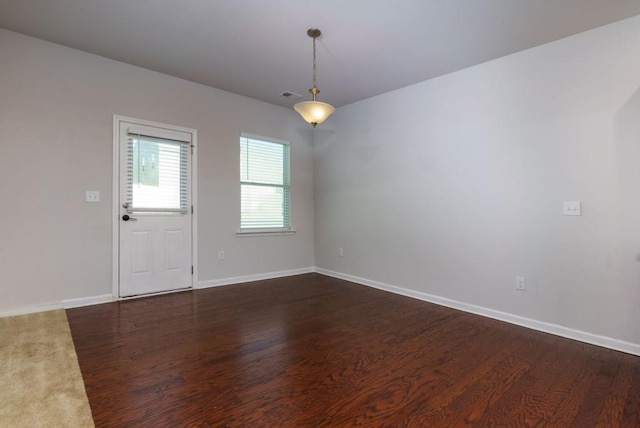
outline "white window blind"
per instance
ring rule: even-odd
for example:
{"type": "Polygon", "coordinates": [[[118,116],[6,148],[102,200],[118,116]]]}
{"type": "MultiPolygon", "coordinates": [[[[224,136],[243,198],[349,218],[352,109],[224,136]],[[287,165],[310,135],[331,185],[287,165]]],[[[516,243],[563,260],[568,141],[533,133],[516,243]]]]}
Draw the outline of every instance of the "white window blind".
{"type": "Polygon", "coordinates": [[[127,194],[128,212],[165,212],[188,213],[188,161],[190,146],[189,142],[128,133],[127,194]]]}
{"type": "Polygon", "coordinates": [[[243,134],[240,139],[241,223],[241,230],[290,230],[290,182],[289,159],[289,144],[285,142],[277,142],[257,137],[248,136],[243,134]]]}

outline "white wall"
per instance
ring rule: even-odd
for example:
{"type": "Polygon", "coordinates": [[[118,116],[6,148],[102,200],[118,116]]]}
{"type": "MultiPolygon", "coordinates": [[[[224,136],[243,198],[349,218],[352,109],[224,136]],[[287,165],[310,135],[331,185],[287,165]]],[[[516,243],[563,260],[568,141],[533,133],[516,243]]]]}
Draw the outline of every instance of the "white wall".
{"type": "Polygon", "coordinates": [[[199,279],[205,283],[225,282],[228,278],[307,268],[314,265],[314,183],[315,179],[315,264],[321,268],[430,295],[640,345],[640,69],[640,21],[637,17],[339,109],[314,135],[313,162],[310,130],[293,111],[6,31],[0,30],[0,190],[0,313],[111,293],[112,115],[118,114],[198,129],[199,279]],[[292,141],[293,220],[298,232],[294,237],[237,238],[239,196],[238,179],[238,136],[240,131],[292,141]],[[583,217],[562,217],[562,200],[583,200],[583,217]],[[101,190],[101,204],[84,203],[84,190],[101,190]],[[527,292],[514,291],[515,275],[527,277],[527,292]],[[226,261],[217,261],[217,250],[225,250],[226,261]],[[344,247],[344,257],[338,257],[338,247],[344,247]]]}
{"type": "Polygon", "coordinates": [[[69,299],[79,299],[110,294],[112,290],[112,134],[114,114],[194,128],[198,130],[198,200],[199,280],[206,283],[227,278],[309,268],[314,265],[313,231],[314,219],[311,132],[293,111],[10,32],[0,29],[0,195],[3,200],[0,219],[0,313],[16,312],[69,299]],[[292,218],[298,233],[293,236],[238,238],[235,233],[239,225],[239,132],[245,132],[291,141],[292,191],[292,218]],[[100,190],[102,202],[98,204],[84,203],[85,190],[100,190]],[[217,261],[218,250],[225,250],[225,261],[217,261]]]}
{"type": "Polygon", "coordinates": [[[630,19],[341,108],[316,134],[314,144],[316,211],[316,266],[332,272],[405,289],[410,294],[444,298],[473,307],[487,309],[640,345],[640,54],[640,17],[630,19]],[[582,217],[563,217],[562,200],[582,200],[582,217]],[[526,276],[528,291],[519,292],[514,289],[516,276],[526,276]],[[338,247],[344,248],[344,257],[338,257],[338,247]]]}

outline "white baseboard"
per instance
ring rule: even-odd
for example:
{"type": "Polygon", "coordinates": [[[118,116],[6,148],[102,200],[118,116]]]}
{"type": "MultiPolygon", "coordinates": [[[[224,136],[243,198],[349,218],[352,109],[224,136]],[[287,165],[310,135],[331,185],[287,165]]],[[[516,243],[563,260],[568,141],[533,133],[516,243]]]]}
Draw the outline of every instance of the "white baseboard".
{"type": "MultiPolygon", "coordinates": [[[[421,292],[326,269],[313,267],[225,278],[199,282],[196,288],[200,289],[284,277],[316,272],[320,274],[341,279],[374,288],[467,312],[491,318],[540,331],[575,340],[631,354],[640,356],[640,344],[633,343],[570,328],[488,308],[421,292]]],[[[63,300],[59,302],[41,304],[6,310],[0,310],[0,317],[13,316],[60,309],[66,309],[111,302],[116,299],[110,294],[89,297],[63,300]]]]}
{"type": "Polygon", "coordinates": [[[495,310],[488,308],[399,287],[380,282],[354,276],[321,268],[315,268],[316,272],[325,275],[409,297],[483,316],[563,337],[599,346],[640,356],[640,344],[633,343],[590,333],[566,327],[495,310]]]}
{"type": "MultiPolygon", "coordinates": [[[[4,310],[0,310],[0,317],[13,316],[47,311],[59,309],[67,309],[105,303],[112,302],[118,300],[113,295],[109,294],[73,299],[68,299],[57,302],[27,306],[18,308],[4,310]]],[[[264,273],[244,276],[232,277],[200,282],[194,288],[198,289],[242,283],[290,276],[315,272],[315,267],[308,267],[299,269],[264,273]]]]}
{"type": "Polygon", "coordinates": [[[116,300],[113,295],[109,294],[105,294],[103,295],[95,296],[83,298],[71,299],[63,300],[62,304],[65,309],[94,305],[99,304],[112,302],[116,300]]]}
{"type": "Polygon", "coordinates": [[[14,316],[49,311],[59,309],[65,309],[86,306],[110,302],[114,300],[112,294],[104,294],[106,295],[95,296],[83,298],[69,299],[51,303],[33,305],[7,310],[0,310],[0,317],[14,316]]]}
{"type": "Polygon", "coordinates": [[[46,304],[41,304],[11,309],[5,310],[0,311],[0,317],[5,317],[23,315],[54,310],[63,308],[62,303],[48,303],[46,304]]]}
{"type": "Polygon", "coordinates": [[[303,274],[312,273],[316,271],[315,267],[304,268],[291,270],[271,272],[241,276],[224,278],[215,280],[201,281],[197,284],[196,288],[198,289],[222,286],[243,283],[269,279],[291,276],[303,274]]]}

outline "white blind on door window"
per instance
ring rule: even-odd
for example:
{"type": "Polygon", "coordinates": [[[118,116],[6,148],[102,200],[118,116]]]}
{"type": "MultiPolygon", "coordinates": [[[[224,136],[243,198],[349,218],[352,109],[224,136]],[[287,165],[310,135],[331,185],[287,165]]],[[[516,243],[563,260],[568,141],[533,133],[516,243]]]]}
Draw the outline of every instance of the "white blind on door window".
{"type": "Polygon", "coordinates": [[[128,134],[127,183],[127,212],[165,212],[188,213],[188,159],[190,147],[190,143],[186,142],[133,134],[128,134]]]}
{"type": "Polygon", "coordinates": [[[289,144],[263,140],[242,135],[240,139],[241,205],[241,229],[279,229],[288,230],[290,226],[290,188],[289,165],[289,144]]]}

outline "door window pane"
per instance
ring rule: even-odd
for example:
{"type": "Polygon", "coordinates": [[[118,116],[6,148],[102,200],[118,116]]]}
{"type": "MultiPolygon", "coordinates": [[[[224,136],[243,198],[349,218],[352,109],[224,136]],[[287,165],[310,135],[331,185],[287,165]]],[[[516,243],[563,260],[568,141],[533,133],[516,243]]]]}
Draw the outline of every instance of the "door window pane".
{"type": "Polygon", "coordinates": [[[129,211],[168,212],[166,211],[187,212],[187,157],[188,143],[181,142],[137,135],[129,135],[128,170],[128,195],[129,211]]]}

